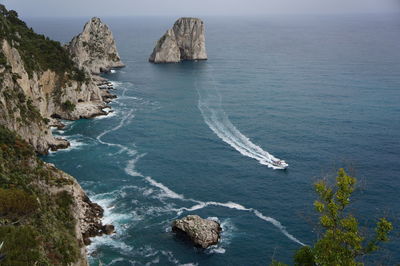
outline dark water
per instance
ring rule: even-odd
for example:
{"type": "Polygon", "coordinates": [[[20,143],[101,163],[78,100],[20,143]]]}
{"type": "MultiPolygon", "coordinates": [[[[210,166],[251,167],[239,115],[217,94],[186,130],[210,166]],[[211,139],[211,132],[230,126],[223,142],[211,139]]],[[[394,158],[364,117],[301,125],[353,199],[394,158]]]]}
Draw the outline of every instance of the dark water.
{"type": "MultiPolygon", "coordinates": [[[[317,222],[312,205],[315,198],[312,185],[317,178],[334,173],[338,167],[348,166],[360,181],[361,189],[356,192],[351,209],[366,232],[370,232],[377,217],[387,215],[393,219],[399,219],[400,127],[400,18],[392,16],[333,16],[329,17],[215,18],[205,18],[209,61],[167,65],[154,65],[146,62],[155,42],[173,22],[175,18],[114,18],[104,19],[112,28],[123,60],[128,67],[105,76],[116,83],[118,98],[112,105],[116,114],[102,119],[83,120],[68,124],[66,130],[58,133],[73,141],[73,148],[53,154],[44,158],[76,177],[92,198],[106,208],[106,221],[116,225],[119,234],[95,239],[90,247],[92,264],[97,265],[98,259],[109,265],[155,264],[244,265],[267,265],[272,257],[291,264],[293,252],[300,247],[300,243],[309,244],[315,239],[317,222]],[[204,252],[178,239],[169,231],[172,219],[189,214],[198,214],[204,217],[216,217],[223,225],[222,243],[204,252]],[[290,163],[288,171],[274,170],[261,163],[267,152],[290,163]]],[[[37,20],[27,20],[35,29],[63,42],[67,41],[80,31],[86,19],[66,20],[37,20]]],[[[393,233],[394,240],[384,246],[384,262],[390,265],[400,261],[400,242],[393,233]]],[[[366,260],[370,265],[382,260],[382,256],[373,256],[366,260]]]]}

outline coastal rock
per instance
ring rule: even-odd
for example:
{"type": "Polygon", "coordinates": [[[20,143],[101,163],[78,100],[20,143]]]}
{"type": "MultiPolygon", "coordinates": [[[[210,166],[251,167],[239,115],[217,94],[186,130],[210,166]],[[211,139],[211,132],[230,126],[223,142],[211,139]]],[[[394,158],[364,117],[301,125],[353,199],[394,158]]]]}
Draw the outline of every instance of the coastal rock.
{"type": "MultiPolygon", "coordinates": [[[[104,212],[103,208],[99,205],[91,201],[87,195],[79,184],[76,179],[64,172],[58,169],[52,163],[43,163],[47,168],[52,171],[54,177],[65,185],[59,186],[55,186],[44,183],[40,184],[40,188],[47,190],[50,194],[55,195],[65,192],[72,196],[73,202],[73,212],[76,223],[75,226],[75,234],[79,242],[82,243],[81,248],[81,257],[86,259],[86,251],[85,245],[89,245],[91,242],[90,238],[92,237],[115,233],[114,226],[109,224],[103,225],[102,220],[104,212]]],[[[83,263],[77,263],[74,265],[87,265],[86,261],[83,263]]]]}
{"type": "Polygon", "coordinates": [[[157,63],[176,63],[185,60],[206,60],[207,56],[205,44],[205,33],[203,21],[197,18],[180,18],[175,23],[172,29],[169,29],[158,41],[149,59],[150,62],[157,63]]]}
{"type": "Polygon", "coordinates": [[[0,83],[2,90],[0,97],[0,106],[2,110],[0,113],[0,124],[16,132],[25,140],[34,146],[35,150],[40,153],[47,153],[50,147],[53,150],[70,146],[66,140],[54,138],[50,129],[51,118],[65,119],[74,120],[82,118],[90,118],[105,113],[101,110],[106,106],[102,99],[102,94],[97,85],[93,82],[89,73],[84,81],[79,81],[66,78],[67,75],[62,75],[53,71],[49,70],[37,72],[35,71],[29,75],[19,51],[6,40],[2,40],[0,52],[4,57],[6,66],[0,69],[1,78],[0,83]]]}
{"type": "Polygon", "coordinates": [[[74,37],[68,45],[68,49],[73,59],[78,65],[79,67],[83,67],[93,74],[98,74],[102,72],[106,72],[113,68],[117,68],[124,67],[117,50],[113,35],[108,26],[102,22],[99,18],[95,17],[88,22],[84,26],[82,33],[74,37]]]}
{"type": "Polygon", "coordinates": [[[219,223],[211,220],[203,219],[197,215],[190,215],[181,219],[175,220],[172,225],[172,230],[178,233],[182,233],[186,235],[193,241],[195,245],[204,248],[214,245],[218,243],[220,239],[220,234],[222,230],[219,223]]]}

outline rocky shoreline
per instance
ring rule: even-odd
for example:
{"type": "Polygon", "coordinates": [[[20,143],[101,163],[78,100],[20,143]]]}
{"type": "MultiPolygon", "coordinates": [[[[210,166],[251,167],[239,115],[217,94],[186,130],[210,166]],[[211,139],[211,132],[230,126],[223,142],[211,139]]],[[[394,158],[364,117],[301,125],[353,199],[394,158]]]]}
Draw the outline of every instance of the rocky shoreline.
{"type": "MultiPolygon", "coordinates": [[[[53,136],[52,128],[61,129],[65,127],[61,120],[69,120],[88,119],[109,114],[111,110],[110,102],[118,96],[110,92],[115,89],[112,83],[99,75],[124,66],[120,59],[113,36],[109,28],[98,18],[94,18],[85,24],[82,32],[73,38],[69,44],[63,47],[57,42],[45,39],[28,28],[24,22],[18,19],[12,11],[8,11],[2,5],[0,23],[3,30],[8,30],[0,40],[0,124],[20,136],[22,141],[28,143],[34,157],[33,150],[38,154],[46,154],[51,151],[68,148],[70,144],[67,140],[53,136]],[[35,50],[35,46],[46,47],[45,53],[40,49],[35,50]],[[53,56],[48,57],[47,52],[53,56]]],[[[75,230],[72,242],[76,239],[81,253],[76,261],[67,265],[88,265],[86,245],[91,243],[90,238],[107,234],[115,233],[114,225],[102,223],[104,211],[101,206],[91,201],[76,179],[48,163],[43,163],[43,171],[50,173],[46,180],[40,180],[33,184],[44,195],[55,198],[64,193],[71,196],[71,206],[70,211],[75,221],[75,230]]]]}

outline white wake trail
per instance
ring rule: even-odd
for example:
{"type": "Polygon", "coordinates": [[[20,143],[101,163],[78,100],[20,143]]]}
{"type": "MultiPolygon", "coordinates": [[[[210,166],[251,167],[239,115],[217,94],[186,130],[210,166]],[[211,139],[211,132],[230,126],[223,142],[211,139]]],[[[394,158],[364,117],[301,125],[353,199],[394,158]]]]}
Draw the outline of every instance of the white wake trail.
{"type": "Polygon", "coordinates": [[[199,96],[198,107],[202,115],[205,122],[214,133],[221,139],[243,155],[257,160],[261,164],[274,169],[284,169],[285,167],[278,166],[273,162],[282,161],[275,157],[254,143],[247,137],[240,132],[231,122],[221,106],[221,97],[216,88],[206,89],[205,88],[199,89],[196,83],[196,89],[199,96]]]}
{"type": "MultiPolygon", "coordinates": [[[[299,244],[305,246],[302,242],[289,233],[281,223],[275,219],[264,215],[256,209],[246,207],[240,204],[233,202],[227,202],[223,203],[214,201],[206,202],[199,201],[194,199],[186,198],[181,194],[175,192],[163,184],[154,180],[150,176],[145,177],[136,170],[136,164],[145,154],[137,154],[137,151],[128,148],[120,144],[102,141],[102,137],[111,132],[118,130],[124,126],[128,121],[134,117],[133,110],[130,110],[126,116],[114,127],[101,133],[97,139],[101,144],[119,148],[119,153],[125,152],[129,155],[131,159],[127,161],[125,169],[126,174],[133,177],[140,177],[145,179],[150,185],[159,189],[162,193],[162,197],[189,202],[195,203],[195,205],[189,208],[184,207],[172,210],[179,215],[184,211],[192,212],[210,206],[217,206],[242,211],[251,212],[257,217],[273,225],[277,228],[287,237],[291,240],[299,244]]],[[[261,163],[273,167],[273,165],[269,165],[267,161],[277,159],[253,143],[233,126],[221,108],[213,109],[208,106],[198,90],[199,94],[199,107],[206,122],[210,127],[219,137],[246,156],[256,159],[261,163]]],[[[125,95],[125,89],[122,94],[125,95]]]]}
{"type": "MultiPolygon", "coordinates": [[[[306,245],[303,243],[288,232],[284,226],[277,220],[271,217],[265,216],[261,212],[257,210],[252,208],[248,208],[240,204],[233,202],[214,202],[216,201],[205,202],[189,198],[187,198],[183,195],[175,192],[163,184],[154,180],[148,176],[144,178],[151,186],[156,187],[162,192],[162,197],[165,197],[178,200],[196,203],[191,207],[183,207],[176,209],[171,209],[179,215],[181,215],[183,211],[191,212],[205,208],[209,206],[217,206],[236,210],[241,211],[251,212],[257,217],[261,219],[266,222],[270,223],[278,229],[279,229],[281,233],[291,240],[303,246],[306,245]]],[[[133,160],[128,161],[125,171],[127,174],[133,177],[145,177],[141,174],[135,170],[135,163],[146,154],[136,156],[133,160]]]]}

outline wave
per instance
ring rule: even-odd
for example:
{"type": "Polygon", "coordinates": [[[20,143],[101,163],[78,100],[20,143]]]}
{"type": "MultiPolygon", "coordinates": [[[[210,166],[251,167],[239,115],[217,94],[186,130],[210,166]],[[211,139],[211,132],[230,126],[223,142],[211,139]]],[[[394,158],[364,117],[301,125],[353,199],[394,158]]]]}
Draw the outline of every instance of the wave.
{"type": "MultiPolygon", "coordinates": [[[[128,214],[119,212],[116,204],[121,197],[125,197],[124,193],[131,189],[140,189],[135,186],[130,187],[124,186],[118,190],[107,193],[98,194],[93,197],[93,201],[98,202],[105,210],[104,217],[104,221],[114,224],[119,234],[125,231],[128,222],[134,220],[143,220],[144,216],[163,215],[167,213],[175,213],[177,218],[184,212],[191,212],[205,208],[209,206],[215,206],[234,210],[247,212],[262,220],[271,224],[275,227],[284,235],[291,240],[301,245],[305,245],[288,232],[286,228],[277,220],[271,217],[266,216],[256,209],[246,207],[238,203],[230,201],[224,202],[209,201],[205,202],[190,198],[186,198],[185,196],[174,191],[165,185],[149,176],[145,176],[138,171],[136,167],[137,162],[147,154],[140,154],[135,150],[126,146],[116,143],[107,142],[103,140],[104,136],[119,129],[128,124],[130,120],[134,118],[133,109],[130,109],[117,125],[110,129],[106,130],[97,136],[97,141],[101,144],[118,148],[118,153],[126,153],[128,157],[124,171],[128,175],[135,178],[140,177],[151,186],[144,187],[141,194],[145,197],[155,197],[163,204],[162,207],[152,206],[146,206],[143,208],[136,208],[128,214]],[[194,204],[190,207],[176,207],[176,201],[169,203],[165,199],[171,199],[186,202],[185,205],[194,204]]],[[[269,162],[277,159],[253,143],[236,129],[220,107],[213,108],[211,104],[215,97],[204,95],[204,92],[198,90],[199,96],[199,108],[203,115],[205,121],[210,127],[219,137],[246,156],[251,157],[268,166],[274,168],[269,162]]],[[[125,243],[120,237],[103,236],[94,238],[89,250],[96,250],[99,245],[107,245],[120,250],[125,254],[133,252],[133,248],[125,243]]],[[[229,240],[210,249],[209,253],[225,253],[229,240]]],[[[161,254],[167,257],[170,262],[177,264],[179,263],[170,251],[161,251],[161,254]]],[[[121,94],[123,98],[125,97],[126,87],[121,94]]],[[[118,115],[123,115],[126,113],[118,110],[118,115]]],[[[168,225],[170,220],[169,216],[168,225]]]]}
{"type": "Polygon", "coordinates": [[[243,155],[257,160],[261,164],[274,169],[284,169],[285,167],[278,166],[273,162],[282,161],[264,150],[259,146],[255,144],[247,137],[240,132],[231,122],[221,106],[221,96],[215,87],[210,89],[199,89],[196,82],[196,89],[199,96],[198,107],[202,115],[205,122],[214,133],[221,139],[243,155]]]}
{"type": "Polygon", "coordinates": [[[64,149],[59,149],[55,151],[53,151],[50,149],[48,150],[49,156],[53,156],[57,153],[61,153],[68,152],[74,150],[79,150],[85,146],[90,144],[88,143],[93,140],[93,139],[84,136],[80,134],[78,134],[67,136],[62,136],[58,134],[54,134],[54,136],[59,137],[61,137],[69,142],[70,146],[64,149]]]}
{"type": "Polygon", "coordinates": [[[120,144],[106,142],[102,140],[102,137],[109,133],[120,129],[121,128],[129,121],[133,118],[134,118],[133,111],[133,109],[131,109],[125,117],[121,119],[118,125],[110,129],[106,130],[97,136],[96,139],[97,139],[99,143],[113,147],[118,147],[119,149],[118,153],[121,153],[126,151],[129,155],[135,155],[137,152],[134,150],[120,144]]]}
{"type": "MultiPolygon", "coordinates": [[[[191,207],[183,207],[170,210],[175,212],[180,216],[184,211],[191,212],[205,208],[209,206],[215,206],[227,208],[236,210],[241,211],[251,212],[257,217],[267,222],[272,224],[274,226],[289,239],[299,244],[304,246],[305,244],[303,243],[288,232],[286,228],[277,220],[271,217],[265,216],[261,212],[257,210],[252,208],[248,208],[238,203],[232,202],[231,201],[223,203],[224,202],[217,202],[213,201],[205,202],[185,197],[184,195],[176,193],[162,183],[158,182],[151,178],[148,176],[144,178],[149,184],[160,189],[161,193],[161,197],[165,197],[173,199],[178,199],[184,201],[197,203],[191,207]]],[[[139,157],[134,158],[134,164],[132,161],[128,161],[125,171],[128,175],[135,177],[139,176],[143,177],[143,175],[137,172],[134,167],[139,157]]],[[[141,155],[140,158],[144,156],[145,155],[141,155]]]]}
{"type": "Polygon", "coordinates": [[[145,179],[152,185],[162,190],[164,195],[167,197],[174,199],[179,199],[183,200],[185,198],[181,195],[176,193],[161,183],[160,183],[156,181],[150,177],[146,177],[145,179]]]}

